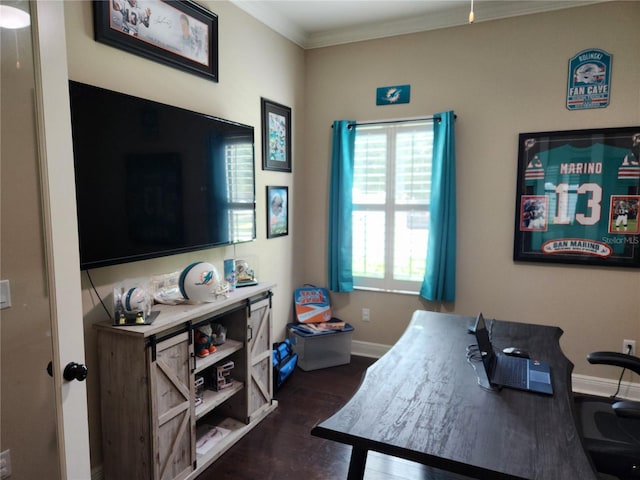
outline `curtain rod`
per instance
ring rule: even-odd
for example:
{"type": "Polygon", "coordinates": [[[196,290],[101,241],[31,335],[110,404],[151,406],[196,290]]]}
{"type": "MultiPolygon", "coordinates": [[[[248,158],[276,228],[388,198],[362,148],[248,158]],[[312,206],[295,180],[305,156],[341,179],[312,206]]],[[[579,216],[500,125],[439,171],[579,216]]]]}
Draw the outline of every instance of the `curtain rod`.
{"type": "MultiPolygon", "coordinates": [[[[354,126],[366,125],[389,124],[396,123],[409,122],[428,121],[433,120],[440,121],[442,117],[438,114],[426,117],[397,119],[376,121],[357,122],[348,124],[349,129],[354,126]]],[[[457,120],[457,115],[454,114],[454,120],[457,120]]],[[[333,123],[330,127],[333,128],[333,123]]]]}

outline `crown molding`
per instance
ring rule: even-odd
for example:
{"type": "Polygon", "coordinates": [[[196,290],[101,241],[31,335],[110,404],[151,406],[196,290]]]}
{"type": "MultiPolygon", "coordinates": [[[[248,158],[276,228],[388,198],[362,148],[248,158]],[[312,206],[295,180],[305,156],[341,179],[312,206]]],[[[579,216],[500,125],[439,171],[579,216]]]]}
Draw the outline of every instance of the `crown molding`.
{"type": "Polygon", "coordinates": [[[309,36],[303,29],[286,18],[277,11],[270,7],[268,1],[242,0],[229,0],[235,5],[265,25],[303,48],[306,48],[306,44],[309,36]]]}
{"type": "MultiPolygon", "coordinates": [[[[308,49],[317,48],[342,44],[434,30],[468,24],[469,8],[466,6],[400,20],[327,31],[309,35],[306,40],[304,48],[308,49]]],[[[572,0],[562,1],[552,0],[548,1],[530,0],[515,2],[506,2],[502,1],[482,3],[476,3],[475,12],[475,23],[571,8],[599,3],[604,0],[572,0]]]]}
{"type": "MultiPolygon", "coordinates": [[[[305,49],[311,49],[414,33],[468,24],[469,8],[465,6],[453,8],[446,11],[432,13],[399,20],[367,24],[313,33],[308,33],[270,7],[268,1],[242,0],[230,0],[237,6],[273,30],[305,49]]],[[[475,3],[475,23],[513,17],[559,10],[607,2],[612,0],[521,0],[516,2],[492,1],[475,3]]]]}

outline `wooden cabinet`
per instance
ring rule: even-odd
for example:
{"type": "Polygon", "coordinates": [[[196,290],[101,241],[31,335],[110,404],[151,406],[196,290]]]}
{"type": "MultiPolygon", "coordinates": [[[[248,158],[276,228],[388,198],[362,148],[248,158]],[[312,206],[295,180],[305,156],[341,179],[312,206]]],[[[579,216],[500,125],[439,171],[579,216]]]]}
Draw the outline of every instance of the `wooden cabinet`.
{"type": "Polygon", "coordinates": [[[126,478],[141,480],[162,480],[193,479],[278,406],[272,397],[272,380],[271,285],[259,285],[235,290],[226,298],[207,304],[153,307],[160,312],[153,325],[116,327],[109,324],[97,324],[103,442],[104,474],[106,480],[126,478]],[[198,326],[215,322],[226,328],[226,341],[213,353],[201,359],[194,354],[193,333],[198,326]],[[204,388],[201,401],[196,407],[196,378],[210,386],[215,382],[218,366],[230,365],[232,361],[231,380],[223,389],[204,388]]]}

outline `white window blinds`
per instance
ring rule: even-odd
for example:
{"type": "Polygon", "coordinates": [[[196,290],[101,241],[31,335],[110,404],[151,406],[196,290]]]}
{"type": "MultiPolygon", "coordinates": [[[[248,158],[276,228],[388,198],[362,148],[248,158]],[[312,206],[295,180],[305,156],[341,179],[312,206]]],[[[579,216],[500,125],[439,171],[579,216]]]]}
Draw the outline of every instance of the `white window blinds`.
{"type": "Polygon", "coordinates": [[[360,125],[356,129],[353,194],[353,257],[352,266],[355,287],[395,291],[418,292],[425,273],[429,222],[429,203],[431,184],[431,164],[433,140],[433,127],[431,121],[409,121],[402,122],[360,125]]]}

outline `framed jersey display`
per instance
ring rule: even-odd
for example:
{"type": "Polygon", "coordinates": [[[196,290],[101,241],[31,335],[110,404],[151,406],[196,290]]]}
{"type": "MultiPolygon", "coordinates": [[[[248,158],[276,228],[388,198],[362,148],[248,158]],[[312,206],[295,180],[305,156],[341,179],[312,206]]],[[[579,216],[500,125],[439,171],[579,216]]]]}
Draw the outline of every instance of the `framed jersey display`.
{"type": "Polygon", "coordinates": [[[640,267],[640,228],[638,214],[640,203],[640,126],[632,127],[551,132],[525,133],[519,134],[518,176],[515,220],[514,261],[527,261],[632,267],[640,267]]]}

